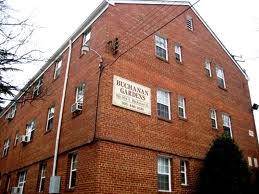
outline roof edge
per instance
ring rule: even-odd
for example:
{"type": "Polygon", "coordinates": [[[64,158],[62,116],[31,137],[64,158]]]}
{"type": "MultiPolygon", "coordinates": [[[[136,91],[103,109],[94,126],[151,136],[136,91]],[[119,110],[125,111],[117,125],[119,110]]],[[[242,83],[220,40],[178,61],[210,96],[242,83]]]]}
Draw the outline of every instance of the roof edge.
{"type": "Polygon", "coordinates": [[[28,82],[21,90],[3,110],[0,114],[0,118],[2,118],[6,113],[16,102],[34,83],[37,79],[43,75],[56,60],[58,60],[68,47],[69,45],[69,41],[72,40],[72,43],[80,36],[83,31],[87,29],[91,24],[95,22],[98,17],[107,9],[109,4],[108,0],[105,0],[101,2],[101,3],[87,18],[77,29],[52,55],[47,61],[40,69],[28,82]]]}

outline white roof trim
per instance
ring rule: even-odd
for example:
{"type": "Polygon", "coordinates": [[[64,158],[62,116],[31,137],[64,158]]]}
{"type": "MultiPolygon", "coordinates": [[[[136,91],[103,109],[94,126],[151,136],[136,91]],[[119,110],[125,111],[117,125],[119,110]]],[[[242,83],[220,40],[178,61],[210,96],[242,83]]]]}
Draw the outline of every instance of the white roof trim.
{"type": "Polygon", "coordinates": [[[108,0],[106,1],[112,5],[119,4],[141,4],[158,5],[191,5],[190,2],[186,1],[180,1],[164,0],[165,1],[161,0],[108,0]]]}

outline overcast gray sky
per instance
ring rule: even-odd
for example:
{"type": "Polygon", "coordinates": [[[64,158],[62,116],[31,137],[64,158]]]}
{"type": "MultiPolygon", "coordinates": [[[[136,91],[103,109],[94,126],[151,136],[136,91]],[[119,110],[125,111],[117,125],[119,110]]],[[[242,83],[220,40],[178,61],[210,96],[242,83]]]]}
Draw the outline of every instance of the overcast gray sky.
{"type": "MultiPolygon", "coordinates": [[[[235,55],[242,55],[245,62],[239,64],[245,69],[250,78],[249,84],[252,101],[253,102],[259,103],[259,78],[258,74],[259,68],[259,10],[259,0],[248,0],[244,1],[238,0],[201,0],[195,7],[208,24],[231,53],[235,55]]],[[[57,49],[76,29],[86,18],[100,3],[103,0],[75,0],[71,1],[57,0],[24,0],[20,1],[14,0],[9,0],[11,7],[16,10],[17,15],[22,18],[30,18],[32,23],[40,27],[34,34],[32,39],[36,47],[38,47],[45,52],[45,56],[51,56],[57,49]]],[[[36,64],[32,66],[25,66],[24,71],[15,76],[20,78],[18,80],[14,80],[17,84],[26,83],[40,67],[43,64],[36,64]]],[[[259,129],[259,110],[254,112],[256,123],[259,129]]],[[[196,2],[192,0],[189,2],[193,3],[196,2]]]]}

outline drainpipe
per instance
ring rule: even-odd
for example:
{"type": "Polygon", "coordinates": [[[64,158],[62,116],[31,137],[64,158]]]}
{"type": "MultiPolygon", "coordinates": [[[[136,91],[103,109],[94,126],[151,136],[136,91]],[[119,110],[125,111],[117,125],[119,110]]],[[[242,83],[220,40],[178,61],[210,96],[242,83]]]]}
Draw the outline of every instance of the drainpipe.
{"type": "Polygon", "coordinates": [[[67,88],[68,77],[70,64],[71,58],[72,46],[72,42],[70,39],[69,44],[69,50],[67,64],[66,69],[62,96],[60,109],[59,116],[57,132],[56,137],[55,147],[54,154],[53,167],[52,176],[50,180],[49,191],[49,193],[60,193],[60,176],[56,176],[57,168],[58,153],[59,147],[60,137],[61,129],[63,114],[65,99],[66,92],[67,88]]]}

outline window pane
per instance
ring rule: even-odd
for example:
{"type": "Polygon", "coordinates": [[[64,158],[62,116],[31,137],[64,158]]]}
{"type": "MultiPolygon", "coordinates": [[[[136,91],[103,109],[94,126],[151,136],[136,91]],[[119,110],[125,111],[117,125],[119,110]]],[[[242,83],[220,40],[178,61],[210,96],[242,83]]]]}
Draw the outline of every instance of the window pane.
{"type": "Polygon", "coordinates": [[[224,132],[226,136],[231,138],[231,131],[229,127],[223,126],[224,132]]]}
{"type": "Polygon", "coordinates": [[[163,190],[168,191],[169,189],[169,176],[167,175],[163,175],[159,174],[158,176],[158,180],[159,190],[163,190]]]}
{"type": "Polygon", "coordinates": [[[169,119],[169,113],[168,106],[163,105],[158,103],[157,106],[158,116],[164,118],[169,119]]]}
{"type": "Polygon", "coordinates": [[[76,181],[76,171],[72,171],[71,178],[71,183],[70,187],[75,187],[76,181]]]}
{"type": "Polygon", "coordinates": [[[180,107],[179,108],[179,115],[180,117],[184,117],[184,109],[180,107]]]}
{"type": "Polygon", "coordinates": [[[157,56],[162,57],[160,58],[166,59],[166,50],[157,46],[156,47],[156,52],[157,56]]]}

